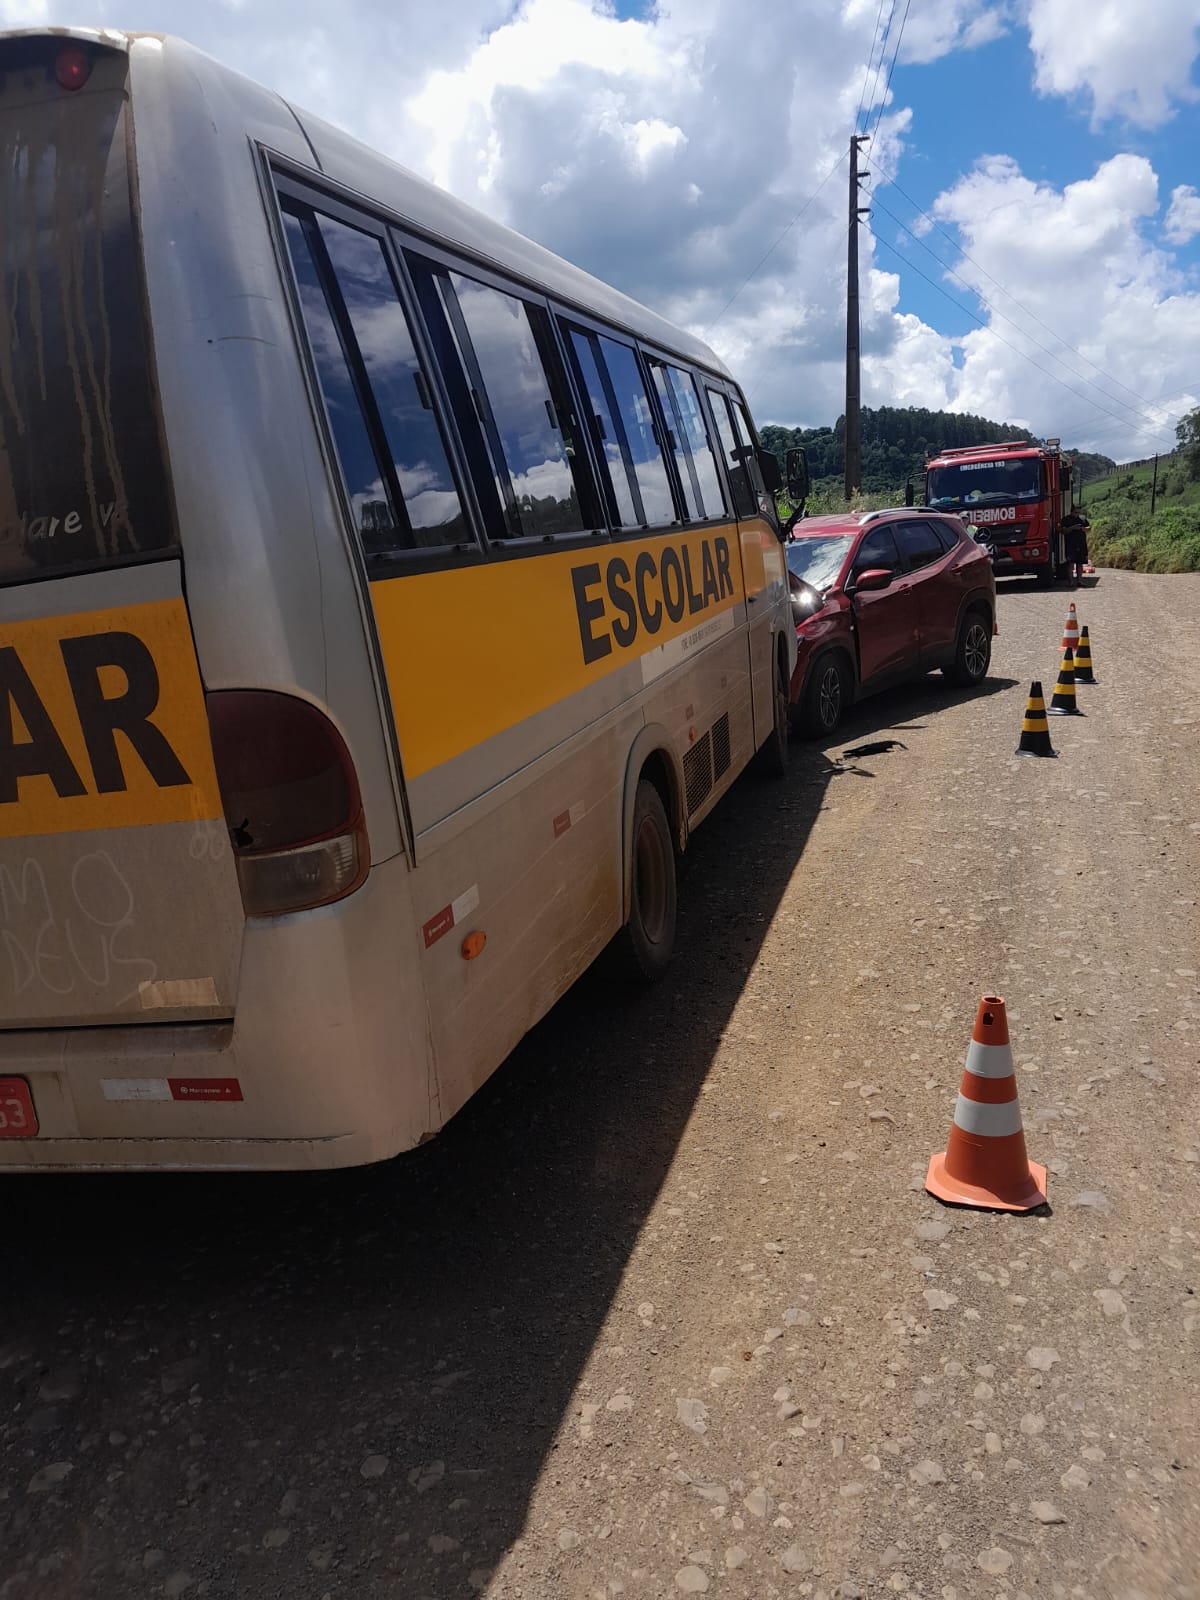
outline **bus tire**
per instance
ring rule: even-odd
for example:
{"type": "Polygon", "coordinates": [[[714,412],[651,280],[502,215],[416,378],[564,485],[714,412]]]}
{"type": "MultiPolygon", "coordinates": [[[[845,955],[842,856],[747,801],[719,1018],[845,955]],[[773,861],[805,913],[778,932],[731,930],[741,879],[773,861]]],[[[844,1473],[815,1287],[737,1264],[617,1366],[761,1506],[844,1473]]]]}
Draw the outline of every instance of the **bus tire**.
{"type": "Polygon", "coordinates": [[[635,798],[631,836],[630,916],[621,938],[626,968],[644,982],[653,982],[664,974],[672,956],[675,936],[677,903],[674,846],[669,822],[662,798],[653,782],[640,777],[635,798]]]}

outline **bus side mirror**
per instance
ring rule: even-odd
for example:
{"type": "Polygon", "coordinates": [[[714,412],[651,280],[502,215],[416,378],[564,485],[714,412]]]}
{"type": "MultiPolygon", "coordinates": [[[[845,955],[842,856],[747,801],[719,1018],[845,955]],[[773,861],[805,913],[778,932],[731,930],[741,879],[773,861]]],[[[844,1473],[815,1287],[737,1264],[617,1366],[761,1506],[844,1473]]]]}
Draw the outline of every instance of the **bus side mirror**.
{"type": "Polygon", "coordinates": [[[811,480],[806,451],[801,447],[791,447],[786,454],[787,487],[790,498],[797,503],[804,501],[810,492],[811,480]]]}
{"type": "Polygon", "coordinates": [[[764,485],[767,491],[773,494],[782,488],[782,477],[778,460],[774,453],[759,445],[757,452],[759,466],[764,485]]]}

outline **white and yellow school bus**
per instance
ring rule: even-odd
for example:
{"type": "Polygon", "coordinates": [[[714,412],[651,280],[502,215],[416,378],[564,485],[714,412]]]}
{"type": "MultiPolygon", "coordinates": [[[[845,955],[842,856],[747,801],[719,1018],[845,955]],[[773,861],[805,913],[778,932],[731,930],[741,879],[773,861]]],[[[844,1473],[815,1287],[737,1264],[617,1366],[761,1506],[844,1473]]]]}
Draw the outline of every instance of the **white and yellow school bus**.
{"type": "Polygon", "coordinates": [[[738,388],[709,348],[637,304],[179,41],[92,29],[0,33],[0,1164],[4,1169],[329,1167],[377,1160],[414,1146],[441,1127],[603,948],[616,938],[644,976],[660,972],[674,942],[676,853],[755,752],[782,765],[795,645],[770,472],[738,388]]]}

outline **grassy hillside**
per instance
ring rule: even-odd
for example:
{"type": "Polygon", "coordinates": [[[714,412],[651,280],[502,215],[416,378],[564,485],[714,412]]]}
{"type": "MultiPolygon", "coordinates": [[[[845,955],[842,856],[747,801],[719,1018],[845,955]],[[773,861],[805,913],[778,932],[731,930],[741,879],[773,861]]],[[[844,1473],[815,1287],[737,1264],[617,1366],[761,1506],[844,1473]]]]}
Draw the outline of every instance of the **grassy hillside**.
{"type": "Polygon", "coordinates": [[[1200,570],[1200,480],[1189,478],[1184,460],[1176,454],[1159,460],[1158,487],[1153,517],[1150,510],[1153,462],[1118,468],[1111,476],[1087,485],[1082,494],[1091,526],[1090,549],[1094,562],[1103,565],[1156,573],[1200,570]]]}

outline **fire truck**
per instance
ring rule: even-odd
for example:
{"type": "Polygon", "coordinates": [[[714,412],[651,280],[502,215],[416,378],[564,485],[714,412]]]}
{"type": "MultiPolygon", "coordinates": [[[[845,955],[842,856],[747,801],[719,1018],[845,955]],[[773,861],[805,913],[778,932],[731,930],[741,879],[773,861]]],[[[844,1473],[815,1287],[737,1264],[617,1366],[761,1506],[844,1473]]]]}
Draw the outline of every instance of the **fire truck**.
{"type": "Polygon", "coordinates": [[[932,508],[956,513],[968,524],[977,540],[989,548],[997,577],[1032,573],[1041,585],[1049,585],[1067,573],[1062,522],[1072,504],[1071,461],[1063,457],[1058,438],[1040,444],[1018,441],[945,450],[926,463],[926,503],[932,508]]]}

